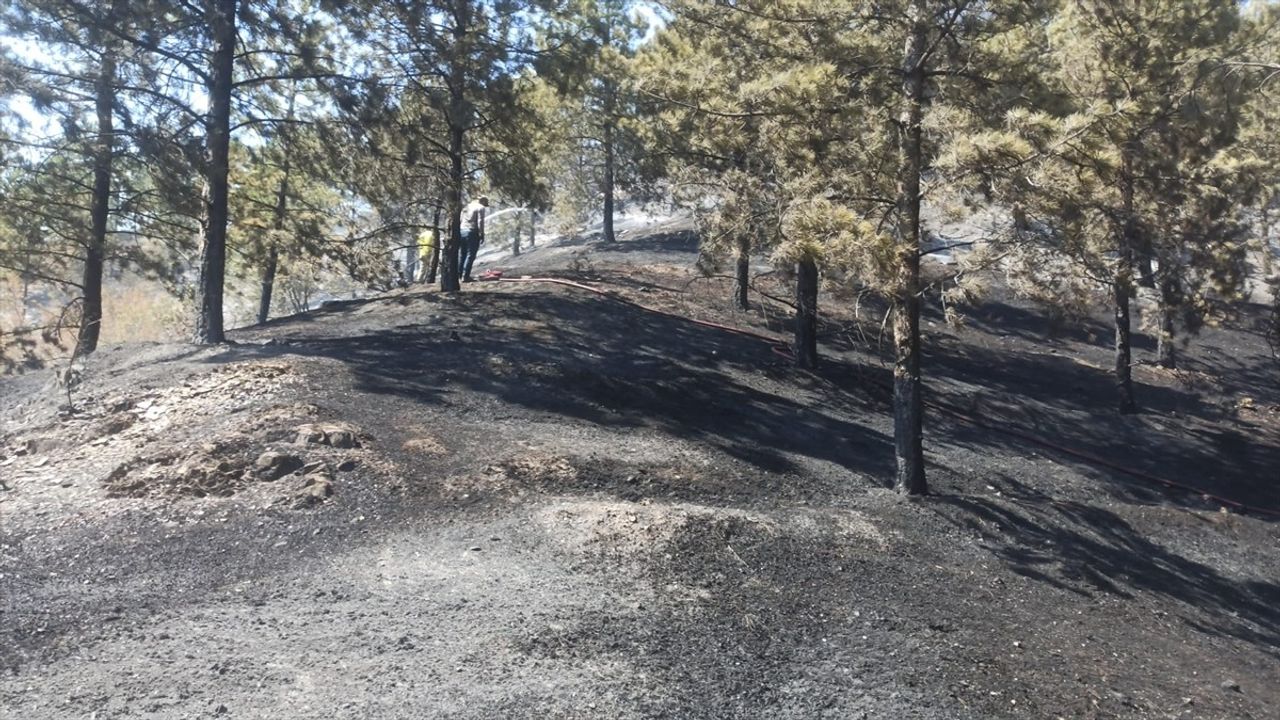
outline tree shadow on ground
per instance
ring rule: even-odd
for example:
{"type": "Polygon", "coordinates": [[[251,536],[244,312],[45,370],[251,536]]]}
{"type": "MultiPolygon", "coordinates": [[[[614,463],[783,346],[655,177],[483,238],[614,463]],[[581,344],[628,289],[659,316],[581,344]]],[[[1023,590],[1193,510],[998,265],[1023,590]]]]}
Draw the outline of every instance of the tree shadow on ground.
{"type": "Polygon", "coordinates": [[[617,242],[607,243],[603,242],[600,231],[568,237],[556,243],[554,247],[591,247],[595,254],[612,253],[649,253],[657,255],[667,254],[674,255],[696,255],[699,251],[699,241],[697,233],[690,231],[661,232],[630,240],[624,236],[619,238],[617,242]]]}
{"type": "Polygon", "coordinates": [[[236,346],[211,361],[224,362],[244,355],[283,354],[332,358],[348,365],[362,393],[396,396],[416,403],[454,407],[461,417],[481,409],[467,395],[491,396],[511,407],[610,427],[658,429],[681,439],[700,441],[769,472],[794,472],[797,455],[827,461],[877,477],[888,477],[889,437],[809,401],[800,390],[767,376],[787,376],[785,362],[758,340],[670,316],[650,312],[606,298],[567,291],[538,289],[526,292],[476,291],[446,298],[431,293],[413,297],[413,312],[424,314],[449,306],[429,323],[412,325],[413,315],[396,315],[394,327],[370,327],[367,323],[340,337],[308,337],[305,326],[283,346],[236,346]]]}
{"type": "MultiPolygon", "coordinates": [[[[656,429],[684,439],[700,441],[769,472],[791,472],[799,455],[828,462],[887,481],[893,476],[890,437],[868,426],[888,413],[889,370],[846,358],[830,357],[813,376],[798,375],[762,341],[572,290],[499,287],[450,296],[431,293],[407,294],[375,301],[405,308],[403,314],[346,309],[355,324],[327,338],[303,325],[287,347],[236,350],[331,357],[350,365],[360,390],[433,405],[455,404],[461,417],[476,411],[457,391],[480,393],[527,412],[548,413],[607,427],[656,429]]],[[[1064,356],[947,341],[927,356],[930,395],[951,407],[1129,467],[1250,504],[1280,508],[1279,489],[1267,469],[1280,465],[1280,445],[1249,440],[1239,430],[1189,419],[1170,423],[1156,414],[1123,418],[1110,409],[1115,390],[1107,373],[1064,356]]],[[[930,410],[934,447],[961,446],[984,452],[995,448],[1016,457],[1044,449],[1021,438],[964,423],[930,410]]],[[[1103,480],[1116,497],[1204,506],[1196,496],[1155,487],[1060,452],[1054,458],[1103,480]]],[[[1175,388],[1142,385],[1148,408],[1181,413],[1204,410],[1201,399],[1175,388]]]]}
{"type": "MultiPolygon", "coordinates": [[[[1112,377],[1068,356],[1025,352],[1015,349],[983,349],[970,344],[948,343],[926,357],[937,398],[964,413],[1033,434],[1045,440],[1102,457],[1109,461],[1242,502],[1280,509],[1280,486],[1273,469],[1280,466],[1280,443],[1223,415],[1223,409],[1203,396],[1175,387],[1142,383],[1136,389],[1143,413],[1127,417],[1113,410],[1116,391],[1112,377]]],[[[1014,453],[1031,449],[1026,441],[964,424],[948,427],[948,441],[973,446],[1002,446],[1014,453]]]]}
{"type": "MultiPolygon", "coordinates": [[[[1100,346],[1109,345],[1113,335],[1113,328],[1105,323],[1092,318],[1078,319],[1070,322],[1056,321],[1046,312],[1030,307],[995,301],[988,301],[965,312],[964,323],[967,328],[986,334],[993,338],[1015,336],[1024,340],[1040,344],[1061,345],[1071,342],[1100,346]]],[[[1154,342],[1141,333],[1135,333],[1133,340],[1135,350],[1154,349],[1154,342]]],[[[926,313],[936,321],[945,322],[944,314],[941,307],[930,305],[926,313]]]]}
{"type": "MultiPolygon", "coordinates": [[[[989,347],[945,336],[926,345],[925,367],[927,448],[942,454],[949,445],[986,453],[996,449],[1013,457],[1046,452],[1056,461],[1102,481],[1113,496],[1128,501],[1178,503],[1202,508],[1206,505],[1195,494],[1163,487],[1002,430],[1025,434],[1126,467],[1250,505],[1280,510],[1280,485],[1273,468],[1280,466],[1280,438],[1261,431],[1258,425],[1227,414],[1213,398],[1187,388],[1138,382],[1136,389],[1143,412],[1127,417],[1115,411],[1115,383],[1106,371],[1077,361],[1068,346],[1059,353],[1032,352],[1023,344],[989,347]]],[[[861,398],[864,405],[884,414],[891,413],[891,358],[848,336],[829,341],[842,352],[824,359],[818,373],[840,392],[831,397],[861,398]],[[883,360],[881,365],[846,359],[869,356],[883,360]]]]}
{"type": "Polygon", "coordinates": [[[1280,585],[1273,582],[1231,579],[1209,566],[1174,553],[1148,537],[1123,518],[1099,506],[1060,501],[1002,474],[990,480],[1004,497],[961,496],[939,497],[932,502],[937,513],[949,522],[979,536],[986,547],[1014,573],[1059,589],[1084,596],[1102,594],[1129,599],[1140,593],[1162,596],[1182,604],[1190,611],[1182,617],[1187,624],[1206,634],[1242,639],[1276,658],[1280,655],[1280,585]]]}

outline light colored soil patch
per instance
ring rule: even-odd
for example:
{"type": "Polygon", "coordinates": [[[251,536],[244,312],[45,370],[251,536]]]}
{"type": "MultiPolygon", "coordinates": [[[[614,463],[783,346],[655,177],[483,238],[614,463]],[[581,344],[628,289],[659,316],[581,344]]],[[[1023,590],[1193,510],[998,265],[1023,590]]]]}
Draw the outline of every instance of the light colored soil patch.
{"type": "Polygon", "coordinates": [[[423,435],[406,440],[402,446],[404,450],[411,453],[433,457],[441,457],[447,454],[447,448],[435,438],[428,435],[423,435]]]}
{"type": "MultiPolygon", "coordinates": [[[[570,550],[580,552],[598,552],[603,550],[624,555],[661,550],[677,534],[693,526],[708,525],[727,520],[751,526],[754,534],[767,537],[783,534],[809,539],[829,538],[845,542],[859,542],[883,551],[888,549],[888,540],[866,515],[858,512],[802,509],[759,511],[717,507],[690,503],[630,502],[612,500],[566,498],[541,506],[534,514],[534,518],[552,540],[570,550]]],[[[731,542],[725,542],[725,549],[734,554],[731,542]]]]}

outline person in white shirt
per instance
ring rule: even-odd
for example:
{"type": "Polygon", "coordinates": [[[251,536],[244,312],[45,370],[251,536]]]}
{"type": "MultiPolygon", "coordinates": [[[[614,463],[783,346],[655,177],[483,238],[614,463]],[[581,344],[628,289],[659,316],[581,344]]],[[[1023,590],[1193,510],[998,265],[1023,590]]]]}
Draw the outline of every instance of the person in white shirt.
{"type": "Polygon", "coordinates": [[[472,269],[480,246],[484,239],[485,229],[485,215],[489,202],[487,197],[481,196],[467,205],[462,213],[463,232],[459,268],[465,282],[472,282],[472,269]]]}

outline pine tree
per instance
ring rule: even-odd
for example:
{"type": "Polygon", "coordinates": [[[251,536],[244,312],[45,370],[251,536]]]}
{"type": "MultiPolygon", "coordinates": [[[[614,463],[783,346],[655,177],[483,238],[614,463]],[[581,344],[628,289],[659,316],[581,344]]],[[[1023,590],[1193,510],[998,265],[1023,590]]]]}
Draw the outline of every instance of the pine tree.
{"type": "Polygon", "coordinates": [[[443,187],[447,233],[442,247],[441,288],[447,292],[461,289],[458,262],[461,239],[463,198],[489,144],[486,137],[498,136],[521,118],[514,116],[516,80],[540,57],[528,24],[555,10],[558,3],[514,0],[483,2],[475,0],[365,0],[332,5],[330,10],[342,16],[364,49],[349,62],[370,66],[378,80],[348,86],[344,92],[346,106],[359,115],[360,101],[395,112],[404,107],[420,108],[427,124],[417,136],[425,151],[437,156],[445,169],[443,187]]]}
{"type": "MultiPolygon", "coordinates": [[[[262,144],[253,146],[232,145],[232,171],[237,181],[230,198],[232,220],[229,231],[229,246],[236,248],[241,264],[233,269],[258,276],[259,290],[257,322],[266,322],[271,313],[279,276],[288,276],[292,268],[302,270],[312,264],[344,259],[344,245],[332,241],[336,223],[332,209],[341,204],[340,194],[331,182],[328,146],[315,126],[303,123],[300,109],[286,107],[281,116],[292,121],[278,124],[273,132],[264,133],[262,144]]],[[[291,93],[285,100],[286,105],[298,105],[297,97],[291,93]]]]}
{"type": "Polygon", "coordinates": [[[637,5],[633,0],[603,0],[583,5],[568,21],[586,30],[578,40],[540,64],[539,75],[559,88],[560,102],[554,121],[561,127],[560,136],[571,156],[577,160],[576,172],[584,196],[574,199],[589,207],[601,217],[603,242],[614,243],[617,238],[614,228],[618,190],[640,181],[642,148],[637,133],[632,130],[640,109],[632,88],[633,60],[638,43],[646,28],[636,15],[637,5]]]}
{"type": "MultiPolygon", "coordinates": [[[[195,342],[214,345],[225,340],[223,301],[227,270],[227,229],[229,224],[230,158],[233,132],[259,121],[240,107],[245,92],[255,86],[280,80],[323,76],[330,74],[321,66],[327,61],[317,45],[322,21],[307,4],[283,0],[205,0],[175,8],[148,7],[152,16],[163,19],[163,26],[140,33],[117,26],[109,29],[144,59],[143,76],[151,85],[137,89],[150,100],[145,110],[149,118],[145,151],[196,169],[201,182],[198,217],[200,257],[195,293],[195,342]],[[198,109],[192,101],[191,83],[201,86],[205,102],[198,109]]],[[[158,184],[173,182],[173,175],[157,179],[158,184]]],[[[139,4],[154,5],[153,0],[138,0],[139,4]]]]}
{"type": "MultiPolygon", "coordinates": [[[[9,59],[15,78],[40,109],[59,115],[68,135],[70,152],[83,159],[91,174],[87,202],[88,225],[81,231],[70,229],[83,255],[77,289],[80,315],[75,354],[88,354],[97,349],[102,323],[102,290],[112,201],[113,166],[117,143],[114,121],[120,79],[121,44],[109,29],[128,23],[127,0],[116,0],[86,8],[74,2],[59,0],[27,0],[13,5],[1,20],[9,32],[22,35],[62,57],[64,62],[9,59]],[[81,137],[81,115],[92,104],[93,128],[81,137]]],[[[65,202],[78,208],[82,194],[71,186],[63,196],[65,202]]],[[[74,165],[63,165],[63,172],[77,173],[74,165]]],[[[29,170],[39,172],[34,164],[29,170]]]]}
{"type": "MultiPolygon", "coordinates": [[[[704,33],[686,32],[685,43],[722,43],[721,57],[735,57],[734,63],[717,64],[705,58],[679,66],[687,87],[716,86],[717,74],[746,72],[745,82],[732,83],[737,94],[754,93],[753,104],[723,102],[732,93],[671,100],[733,133],[756,127],[766,141],[743,146],[755,165],[748,172],[771,180],[780,218],[778,257],[799,260],[797,356],[805,359],[811,352],[811,336],[804,331],[818,267],[838,268],[890,301],[895,346],[894,407],[898,488],[911,495],[926,492],[922,446],[923,398],[919,322],[922,287],[920,269],[925,232],[920,210],[925,196],[968,187],[967,175],[955,180],[940,173],[936,160],[1001,120],[1005,111],[1025,98],[1036,32],[1045,9],[1043,3],[908,0],[891,3],[835,2],[740,3],[680,2],[674,28],[683,20],[704,33]]],[[[729,154],[712,150],[704,154],[721,159],[729,154]]]]}
{"type": "Polygon", "coordinates": [[[1159,287],[1164,362],[1171,363],[1174,319],[1181,309],[1193,325],[1205,306],[1189,299],[1231,295],[1241,276],[1234,209],[1245,197],[1227,150],[1234,144],[1240,103],[1239,85],[1220,82],[1221,59],[1238,52],[1239,9],[1229,0],[1172,0],[1138,4],[1075,0],[1063,4],[1047,31],[1050,82],[1060,101],[1047,112],[1011,114],[1008,123],[1017,137],[1003,145],[997,132],[983,139],[974,157],[1001,157],[1025,172],[1007,174],[995,184],[1004,200],[1019,211],[1020,272],[1043,285],[1046,270],[1057,275],[1055,284],[1079,287],[1062,279],[1071,276],[1107,289],[1115,320],[1115,373],[1119,411],[1136,412],[1132,376],[1132,301],[1139,285],[1159,287]]]}
{"type": "Polygon", "coordinates": [[[780,224],[789,199],[782,180],[793,172],[796,148],[806,146],[815,119],[804,105],[815,101],[819,85],[806,82],[804,63],[794,62],[785,42],[795,31],[748,12],[708,2],[688,2],[675,5],[676,17],[637,59],[637,94],[654,107],[648,155],[661,157],[669,163],[675,195],[695,212],[701,234],[701,252],[711,271],[722,256],[733,257],[735,269],[734,303],[738,308],[747,309],[751,254],[778,249],[778,262],[794,266],[797,278],[797,363],[804,368],[816,364],[817,262],[810,246],[784,245],[780,224]],[[752,38],[773,38],[773,42],[756,42],[752,38]]]}

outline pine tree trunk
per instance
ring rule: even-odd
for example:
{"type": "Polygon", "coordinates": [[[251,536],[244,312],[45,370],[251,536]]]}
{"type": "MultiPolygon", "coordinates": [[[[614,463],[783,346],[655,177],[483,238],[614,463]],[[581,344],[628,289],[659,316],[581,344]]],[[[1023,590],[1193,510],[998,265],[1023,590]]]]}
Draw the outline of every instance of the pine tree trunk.
{"type": "Polygon", "coordinates": [[[521,251],[521,247],[522,231],[519,223],[517,214],[516,219],[513,225],[512,236],[512,256],[519,256],[521,251]]]}
{"type": "MultiPolygon", "coordinates": [[[[99,343],[103,313],[103,279],[112,187],[114,141],[114,114],[116,61],[113,42],[106,42],[103,48],[95,92],[95,106],[97,118],[97,129],[94,152],[94,176],[91,207],[91,232],[87,245],[81,285],[83,297],[82,315],[75,352],[77,356],[90,354],[96,350],[99,343]]],[[[108,21],[115,21],[121,1],[112,2],[108,21]]]]}
{"type": "Polygon", "coordinates": [[[612,243],[616,242],[616,238],[614,226],[615,188],[615,178],[613,136],[612,121],[607,121],[604,128],[605,175],[604,180],[603,235],[603,242],[612,243]]]}
{"type": "Polygon", "coordinates": [[[1134,250],[1137,238],[1134,198],[1134,187],[1133,148],[1127,146],[1123,149],[1121,187],[1124,218],[1118,242],[1119,265],[1113,283],[1115,327],[1115,373],[1118,395],[1118,411],[1123,414],[1130,414],[1137,411],[1132,380],[1132,351],[1130,302],[1132,297],[1134,250]]]}
{"type": "Polygon", "coordinates": [[[815,261],[808,257],[797,263],[795,331],[795,361],[798,368],[811,369],[817,366],[817,327],[818,271],[815,261]]]}
{"type": "Polygon", "coordinates": [[[735,306],[741,310],[749,310],[749,283],[751,242],[749,236],[744,235],[738,238],[734,295],[735,306]]]}
{"type": "Polygon", "coordinates": [[[442,251],[443,257],[440,266],[441,290],[445,292],[455,292],[460,290],[460,251],[462,240],[462,197],[464,181],[464,159],[463,155],[464,131],[460,126],[451,126],[450,131],[450,145],[451,161],[448,187],[446,192],[447,220],[448,226],[442,251]]]}
{"type": "Polygon", "coordinates": [[[529,229],[530,233],[529,238],[529,245],[531,249],[536,247],[537,217],[536,213],[531,212],[529,220],[529,229]]]}
{"type": "Polygon", "coordinates": [[[923,409],[920,331],[920,192],[923,167],[923,136],[922,127],[926,75],[924,65],[927,40],[927,11],[924,0],[913,0],[909,10],[910,28],[904,51],[899,176],[898,180],[899,224],[898,237],[899,275],[892,307],[895,352],[893,405],[894,417],[896,469],[895,487],[902,493],[916,495],[927,493],[923,453],[923,409]]]}
{"type": "Polygon", "coordinates": [[[1119,410],[1122,414],[1130,414],[1136,412],[1136,404],[1133,391],[1131,361],[1131,328],[1130,301],[1132,280],[1130,271],[1126,263],[1117,274],[1113,284],[1115,327],[1115,374],[1118,392],[1119,410]]]}
{"type": "Polygon", "coordinates": [[[404,238],[404,245],[405,259],[402,279],[404,287],[408,287],[414,284],[418,269],[419,259],[418,239],[411,229],[404,238]]]}
{"type": "MultiPolygon", "coordinates": [[[[614,223],[615,207],[615,173],[616,169],[615,146],[615,121],[616,89],[611,80],[604,80],[604,120],[602,132],[602,141],[604,156],[604,177],[603,186],[604,201],[603,214],[603,242],[608,243],[616,242],[614,223]]],[[[611,42],[611,35],[607,29],[602,42],[607,48],[611,42]]]]}
{"type": "Polygon", "coordinates": [[[1270,208],[1274,198],[1267,197],[1261,205],[1260,217],[1261,232],[1261,267],[1264,280],[1269,280],[1274,273],[1274,259],[1271,241],[1272,226],[1270,208]]]}
{"type": "Polygon", "coordinates": [[[1140,259],[1138,263],[1139,283],[1142,287],[1155,289],[1157,281],[1154,266],[1154,249],[1147,233],[1139,233],[1135,226],[1134,234],[1141,237],[1135,237],[1136,247],[1140,248],[1140,259]]]}
{"type": "Polygon", "coordinates": [[[206,120],[205,157],[206,161],[201,234],[201,260],[197,289],[197,314],[194,340],[199,344],[218,344],[225,341],[223,307],[226,260],[226,243],[228,219],[230,121],[234,58],[236,47],[236,20],[237,0],[211,0],[208,18],[213,44],[208,90],[209,111],[206,120]]]}
{"type": "MultiPolygon", "coordinates": [[[[266,323],[269,318],[279,261],[278,240],[273,237],[268,253],[267,261],[261,274],[261,292],[257,320],[258,324],[266,323]]],[[[277,191],[276,201],[273,211],[273,229],[277,236],[285,229],[288,207],[288,197],[291,168],[290,158],[286,147],[282,168],[282,176],[277,191]]],[[[289,118],[292,119],[292,101],[291,99],[289,118]]]]}
{"type": "Polygon", "coordinates": [[[1157,356],[1157,362],[1160,366],[1171,369],[1176,368],[1175,325],[1175,318],[1179,300],[1177,290],[1176,281],[1166,276],[1160,283],[1160,299],[1159,304],[1160,330],[1158,335],[1157,356]]]}
{"type": "Polygon", "coordinates": [[[443,257],[440,269],[441,290],[445,292],[458,292],[461,288],[460,250],[462,241],[462,204],[465,182],[465,135],[469,122],[466,101],[466,90],[467,34],[470,23],[470,3],[462,2],[455,7],[453,35],[454,43],[452,64],[449,75],[450,106],[448,111],[450,167],[446,192],[446,204],[448,216],[448,229],[443,248],[443,257]]]}
{"type": "Polygon", "coordinates": [[[279,259],[278,248],[274,242],[269,249],[267,258],[261,274],[261,291],[257,319],[258,324],[266,323],[269,319],[271,306],[273,301],[274,285],[277,273],[279,259]]]}
{"type": "Polygon", "coordinates": [[[440,226],[440,219],[442,208],[441,204],[437,202],[434,212],[432,227],[432,244],[429,261],[428,275],[426,280],[427,284],[435,284],[440,263],[441,251],[441,242],[442,238],[440,226]]]}

